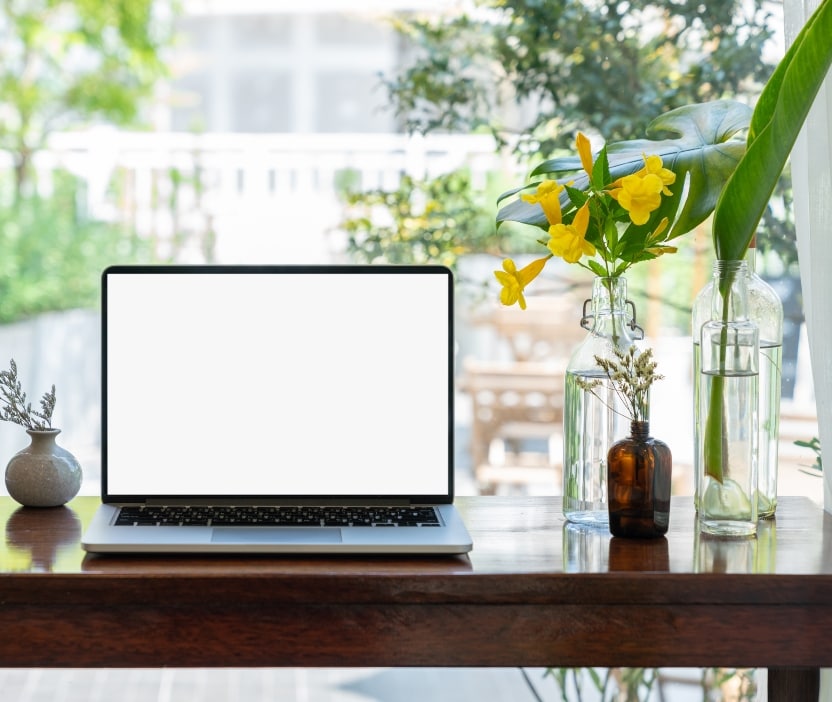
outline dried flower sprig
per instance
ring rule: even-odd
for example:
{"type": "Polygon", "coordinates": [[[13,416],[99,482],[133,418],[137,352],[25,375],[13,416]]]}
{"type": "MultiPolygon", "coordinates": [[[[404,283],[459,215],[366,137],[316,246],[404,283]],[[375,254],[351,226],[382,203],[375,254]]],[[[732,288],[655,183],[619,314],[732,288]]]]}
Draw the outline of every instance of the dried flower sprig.
{"type": "Polygon", "coordinates": [[[27,395],[23,391],[17,373],[17,365],[11,358],[9,371],[0,371],[0,395],[4,404],[0,409],[0,420],[12,422],[33,430],[52,430],[51,419],[56,402],[56,395],[54,383],[51,387],[51,391],[44,394],[40,402],[41,411],[33,410],[31,403],[27,403],[27,395]]]}
{"type": "MultiPolygon", "coordinates": [[[[611,383],[614,390],[625,406],[628,418],[632,421],[649,421],[648,410],[649,390],[653,382],[665,377],[655,373],[657,365],[652,356],[652,349],[648,348],[638,355],[636,347],[632,346],[626,351],[614,348],[615,360],[595,356],[595,361],[602,369],[611,383]]],[[[606,401],[594,390],[603,382],[597,378],[590,380],[578,377],[577,384],[583,389],[591,392],[603,402],[606,401]]]]}

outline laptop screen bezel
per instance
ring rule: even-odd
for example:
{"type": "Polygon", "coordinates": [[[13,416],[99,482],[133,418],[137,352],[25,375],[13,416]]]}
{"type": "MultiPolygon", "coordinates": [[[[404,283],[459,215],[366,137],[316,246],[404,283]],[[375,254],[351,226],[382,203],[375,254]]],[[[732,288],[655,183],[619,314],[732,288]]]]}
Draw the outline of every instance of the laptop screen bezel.
{"type": "Polygon", "coordinates": [[[441,265],[345,264],[325,264],[221,265],[201,264],[193,265],[113,265],[102,271],[101,285],[101,500],[109,504],[178,503],[211,504],[451,504],[454,497],[454,330],[454,279],[451,270],[441,265]],[[191,275],[218,274],[277,275],[332,274],[344,275],[359,274],[391,274],[445,276],[447,288],[447,421],[447,489],[446,493],[406,495],[399,494],[345,495],[334,494],[325,496],[305,494],[279,495],[223,494],[200,494],[191,496],[176,494],[119,494],[110,492],[108,482],[108,329],[108,284],[111,277],[125,275],[187,274],[191,275]]]}

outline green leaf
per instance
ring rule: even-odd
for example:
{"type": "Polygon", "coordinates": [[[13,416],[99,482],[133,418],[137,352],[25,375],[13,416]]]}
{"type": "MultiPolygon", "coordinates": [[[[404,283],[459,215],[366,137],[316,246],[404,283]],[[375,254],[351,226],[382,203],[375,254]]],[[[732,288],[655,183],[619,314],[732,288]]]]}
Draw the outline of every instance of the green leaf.
{"type": "Polygon", "coordinates": [[[767,83],[754,110],[749,131],[747,151],[726,185],[716,206],[713,225],[714,246],[717,257],[723,260],[739,260],[743,257],[752,239],[778,179],[832,61],[832,0],[823,0],[803,28],[767,83]]]}
{"type": "Polygon", "coordinates": [[[600,675],[595,668],[587,668],[588,673],[591,679],[597,690],[603,690],[602,680],[600,675]]]}
{"type": "Polygon", "coordinates": [[[583,191],[567,185],[565,187],[565,193],[567,197],[565,203],[562,195],[561,198],[561,204],[562,210],[567,211],[573,206],[577,209],[584,205],[589,198],[589,195],[583,191]]]}
{"type": "Polygon", "coordinates": [[[586,263],[593,273],[600,277],[604,277],[608,276],[608,273],[601,264],[596,261],[592,259],[587,259],[586,263]]]}
{"type": "MultiPolygon", "coordinates": [[[[668,112],[653,120],[646,131],[648,138],[611,143],[607,147],[611,179],[617,179],[640,170],[644,165],[644,155],[660,155],[664,166],[676,174],[676,183],[670,187],[674,198],[663,198],[661,211],[654,213],[656,223],[669,213],[673,225],[669,240],[691,230],[710,215],[725,184],[745,151],[745,139],[739,136],[750,124],[751,108],[733,100],[719,100],[686,106],[668,112]],[[682,208],[678,209],[686,185],[688,190],[682,208]]],[[[566,173],[571,165],[574,176],[563,176],[560,181],[574,180],[573,187],[585,191],[589,186],[589,178],[580,168],[579,158],[559,158],[546,161],[533,170],[532,176],[566,173]]],[[[545,218],[539,206],[523,202],[518,199],[501,208],[497,215],[497,222],[514,221],[539,226],[544,226],[545,218]]],[[[511,194],[507,193],[501,197],[500,202],[511,194]]]]}
{"type": "Polygon", "coordinates": [[[527,190],[531,190],[537,187],[540,183],[540,181],[535,181],[512,189],[501,194],[497,199],[498,204],[509,197],[513,196],[519,193],[527,190]]]}
{"type": "Polygon", "coordinates": [[[616,248],[619,242],[617,226],[614,221],[610,219],[611,220],[607,220],[604,234],[607,244],[607,248],[615,254],[616,252],[616,248]]]}
{"type": "Polygon", "coordinates": [[[705,473],[721,484],[724,479],[724,466],[727,459],[723,437],[724,411],[724,385],[725,377],[721,375],[714,375],[711,379],[711,393],[703,440],[703,459],[705,473]]]}
{"type": "MultiPolygon", "coordinates": [[[[568,156],[564,157],[559,157],[547,160],[540,164],[531,172],[530,176],[533,177],[544,174],[563,173],[569,173],[578,171],[582,169],[582,165],[578,156],[568,156]]],[[[585,172],[583,177],[586,179],[585,172]]]]}
{"type": "Polygon", "coordinates": [[[609,164],[606,147],[604,147],[594,159],[592,171],[592,179],[594,187],[598,190],[603,189],[606,184],[610,183],[612,179],[609,168],[609,164]]]}
{"type": "MultiPolygon", "coordinates": [[[[650,124],[647,131],[648,138],[670,133],[675,138],[662,141],[662,150],[645,153],[658,153],[662,158],[664,167],[676,173],[676,182],[670,188],[674,195],[682,195],[677,191],[687,179],[688,193],[673,225],[669,240],[690,231],[709,216],[717,203],[720,193],[745,152],[744,140],[739,136],[748,126],[752,110],[746,105],[732,100],[721,100],[683,107],[660,116],[650,124]]],[[[630,142],[630,148],[635,148],[639,142],[630,142]]]]}
{"type": "Polygon", "coordinates": [[[496,220],[496,224],[498,228],[504,222],[510,221],[537,227],[544,229],[548,229],[548,223],[545,216],[542,211],[538,206],[528,204],[518,199],[511,202],[499,210],[496,220]]]}

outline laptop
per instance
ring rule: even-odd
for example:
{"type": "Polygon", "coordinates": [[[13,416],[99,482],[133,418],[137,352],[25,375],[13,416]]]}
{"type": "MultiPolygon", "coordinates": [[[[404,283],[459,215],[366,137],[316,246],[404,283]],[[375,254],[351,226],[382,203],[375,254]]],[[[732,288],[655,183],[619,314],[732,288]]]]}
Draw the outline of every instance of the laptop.
{"type": "Polygon", "coordinates": [[[449,554],[469,552],[473,542],[454,506],[453,279],[449,269],[433,265],[195,266],[111,266],[102,275],[102,503],[82,539],[83,548],[92,553],[356,553],[449,554]]]}

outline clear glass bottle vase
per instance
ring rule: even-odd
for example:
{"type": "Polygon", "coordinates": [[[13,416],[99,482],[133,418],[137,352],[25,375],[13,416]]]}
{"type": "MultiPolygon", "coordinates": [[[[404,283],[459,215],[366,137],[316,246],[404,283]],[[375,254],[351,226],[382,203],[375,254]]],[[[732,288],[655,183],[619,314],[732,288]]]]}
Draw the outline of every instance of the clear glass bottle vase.
{"type": "Polygon", "coordinates": [[[756,534],[758,514],[758,487],[759,331],[748,315],[747,268],[745,261],[718,261],[714,265],[710,319],[702,324],[700,332],[700,356],[698,378],[698,417],[696,441],[695,470],[699,492],[699,524],[703,532],[725,536],[750,536],[756,534]]]}
{"type": "Polygon", "coordinates": [[[622,404],[594,356],[613,359],[613,348],[625,351],[643,337],[643,331],[636,324],[634,304],[627,300],[627,279],[598,277],[594,280],[591,299],[585,302],[581,325],[589,331],[569,360],[566,371],[564,419],[563,504],[564,517],[572,523],[609,528],[608,512],[607,459],[608,450],[617,439],[627,435],[630,425],[622,404]],[[603,383],[592,392],[582,389],[578,383],[578,377],[588,380],[601,379],[603,383]]]}
{"type": "MultiPolygon", "coordinates": [[[[759,334],[759,396],[758,419],[759,426],[758,449],[758,513],[760,518],[769,518],[774,516],[777,506],[779,426],[782,374],[783,316],[783,306],[777,291],[756,273],[756,249],[752,243],[745,258],[747,309],[749,319],[757,325],[759,334]]],[[[700,343],[700,333],[703,324],[711,319],[711,309],[714,283],[712,279],[699,293],[694,303],[692,313],[692,328],[694,363],[694,432],[697,439],[694,448],[697,456],[700,444],[698,438],[701,434],[699,403],[701,398],[700,371],[701,362],[700,343]]],[[[698,510],[700,491],[696,471],[694,477],[694,502],[698,510]]]]}

